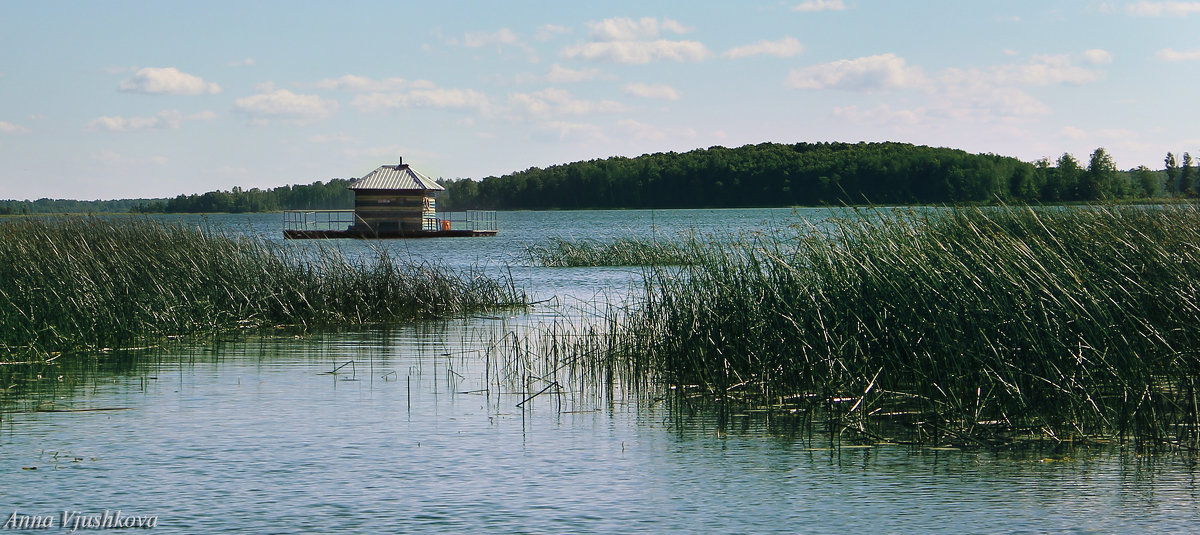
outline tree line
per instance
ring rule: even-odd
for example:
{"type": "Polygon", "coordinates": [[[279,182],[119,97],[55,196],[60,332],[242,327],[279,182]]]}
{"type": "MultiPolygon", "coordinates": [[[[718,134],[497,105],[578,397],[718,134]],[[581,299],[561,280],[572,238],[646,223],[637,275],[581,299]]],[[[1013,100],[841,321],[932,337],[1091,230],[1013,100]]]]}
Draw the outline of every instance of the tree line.
{"type": "MultiPolygon", "coordinates": [[[[447,190],[439,195],[438,206],[444,210],[487,209],[682,208],[796,206],[834,204],[932,204],[997,201],[1047,203],[1116,199],[1200,196],[1200,175],[1190,154],[1167,154],[1163,171],[1143,167],[1120,172],[1105,149],[1097,148],[1085,164],[1070,154],[1028,162],[994,154],[973,154],[960,150],[899,143],[826,143],[764,143],[732,148],[718,146],[681,153],[668,152],[582,161],[484,178],[438,180],[447,190]]],[[[214,191],[165,199],[0,201],[0,214],[115,212],[155,213],[262,212],[295,209],[350,209],[354,198],[347,179],[337,179],[265,189],[214,191]]]]}
{"type": "Polygon", "coordinates": [[[353,207],[353,192],[347,189],[350,180],[336,178],[325,182],[317,181],[307,185],[289,185],[266,189],[253,188],[246,191],[238,186],[226,191],[212,191],[202,194],[180,195],[173,198],[159,199],[129,199],[106,201],[84,201],[53,199],[41,199],[34,201],[0,201],[0,214],[95,213],[121,212],[142,213],[203,213],[226,212],[232,213],[265,212],[295,209],[348,209],[353,207]]]}
{"type": "Polygon", "coordinates": [[[438,204],[448,209],[532,209],[734,207],[842,204],[890,204],[988,202],[1055,202],[1162,196],[1164,192],[1163,174],[1143,167],[1129,171],[1119,171],[1103,147],[1094,151],[1085,167],[1071,154],[1030,163],[994,154],[971,154],[961,150],[896,143],[864,143],[757,143],[736,148],[714,147],[682,153],[668,152],[643,155],[635,158],[615,157],[526,170],[479,181],[465,179],[441,181],[446,190],[438,204]]]}

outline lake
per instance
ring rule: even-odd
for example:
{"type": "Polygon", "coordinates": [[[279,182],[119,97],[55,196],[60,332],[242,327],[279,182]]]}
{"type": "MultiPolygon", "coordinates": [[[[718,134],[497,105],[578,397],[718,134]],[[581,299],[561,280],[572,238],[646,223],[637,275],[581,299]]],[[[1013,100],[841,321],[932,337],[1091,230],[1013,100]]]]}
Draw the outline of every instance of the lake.
{"type": "MultiPolygon", "coordinates": [[[[493,273],[507,273],[539,303],[526,312],[338,332],[236,336],[158,350],[113,352],[99,361],[67,363],[30,378],[21,393],[0,398],[0,516],[48,515],[60,531],[63,517],[112,514],[156,517],[155,532],[346,533],[355,532],[646,533],[1066,533],[1193,532],[1200,518],[1200,489],[1194,459],[1171,454],[1146,458],[1116,446],[1038,451],[979,451],[887,445],[839,447],[836,437],[766,425],[762,414],[736,414],[727,428],[704,410],[684,410],[672,396],[608,390],[562,370],[549,375],[511,349],[536,342],[536,327],[625,300],[640,276],[639,268],[543,268],[527,265],[522,246],[554,236],[606,238],[625,235],[742,234],[780,229],[803,218],[816,222],[832,214],[827,209],[511,212],[499,213],[499,237],[327,243],[355,255],[374,247],[459,268],[480,267],[493,273]]],[[[230,232],[280,239],[281,214],[169,217],[230,232]]],[[[299,240],[286,246],[308,248],[319,243],[299,240]]]]}

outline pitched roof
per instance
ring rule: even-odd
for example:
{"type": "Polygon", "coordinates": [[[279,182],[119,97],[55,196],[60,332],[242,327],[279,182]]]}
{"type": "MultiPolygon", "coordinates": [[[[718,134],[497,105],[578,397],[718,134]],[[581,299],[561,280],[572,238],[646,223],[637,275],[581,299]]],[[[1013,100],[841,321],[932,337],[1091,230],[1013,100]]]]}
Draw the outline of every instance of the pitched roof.
{"type": "Polygon", "coordinates": [[[428,177],[412,169],[406,164],[385,165],[362,177],[354,180],[348,185],[348,189],[355,190],[407,190],[440,191],[445,189],[428,177]]]}

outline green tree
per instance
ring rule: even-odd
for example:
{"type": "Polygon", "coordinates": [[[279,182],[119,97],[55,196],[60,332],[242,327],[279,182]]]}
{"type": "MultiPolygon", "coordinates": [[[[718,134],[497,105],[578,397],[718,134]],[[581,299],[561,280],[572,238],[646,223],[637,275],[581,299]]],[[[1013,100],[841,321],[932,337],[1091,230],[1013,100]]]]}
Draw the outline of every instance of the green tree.
{"type": "Polygon", "coordinates": [[[1056,162],[1056,171],[1059,187],[1062,192],[1061,200],[1076,200],[1080,198],[1079,191],[1079,184],[1083,171],[1078,161],[1070,153],[1064,153],[1056,162]]]}
{"type": "Polygon", "coordinates": [[[1118,171],[1112,158],[1103,147],[1096,149],[1090,157],[1087,175],[1092,194],[1086,198],[1090,200],[1109,198],[1127,197],[1130,193],[1130,187],[1127,176],[1118,171]]]}
{"type": "Polygon", "coordinates": [[[1184,193],[1190,196],[1194,196],[1198,193],[1193,176],[1194,174],[1194,161],[1188,152],[1184,152],[1182,162],[1184,163],[1180,169],[1180,190],[1184,193]]]}
{"type": "Polygon", "coordinates": [[[1135,169],[1133,173],[1133,182],[1139,190],[1139,196],[1144,197],[1157,197],[1160,193],[1160,185],[1158,177],[1152,170],[1143,165],[1135,169]]]}
{"type": "Polygon", "coordinates": [[[1173,194],[1179,194],[1181,191],[1178,179],[1179,172],[1177,158],[1173,153],[1168,152],[1164,160],[1165,168],[1167,179],[1166,184],[1169,192],[1173,194]]]}

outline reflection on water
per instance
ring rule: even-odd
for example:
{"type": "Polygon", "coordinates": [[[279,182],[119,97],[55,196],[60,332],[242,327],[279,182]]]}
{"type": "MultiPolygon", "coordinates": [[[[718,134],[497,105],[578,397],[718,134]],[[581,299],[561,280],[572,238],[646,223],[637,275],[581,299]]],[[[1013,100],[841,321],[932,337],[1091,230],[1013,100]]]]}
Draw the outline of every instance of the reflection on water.
{"type": "Polygon", "coordinates": [[[108,509],[159,515],[159,531],[346,532],[356,531],[642,532],[1059,532],[1188,531],[1200,517],[1194,467],[1179,457],[1143,459],[1114,450],[1076,449],[1053,453],[955,451],[894,446],[838,447],[830,437],[801,428],[795,433],[768,432],[760,418],[743,414],[723,433],[709,411],[672,409],[671,397],[605,396],[603,388],[581,389],[566,374],[551,377],[561,385],[533,397],[547,383],[499,343],[520,321],[477,319],[390,329],[296,337],[270,336],[122,356],[114,366],[60,367],[71,379],[44,378],[24,385],[23,411],[6,411],[0,435],[0,504],[24,513],[57,514],[65,508],[89,511],[108,509]]]}
{"type": "MultiPolygon", "coordinates": [[[[598,212],[566,226],[562,213],[530,213],[501,232],[523,229],[528,235],[466,240],[435,240],[387,244],[454,265],[512,266],[515,276],[548,301],[517,317],[480,318],[347,332],[239,337],[154,350],[117,352],[38,368],[0,366],[12,385],[0,397],[0,512],[59,516],[63,510],[159,515],[158,533],[491,532],[561,533],[672,532],[895,533],[1190,532],[1200,517],[1194,461],[1176,456],[1139,457],[1118,448],[995,452],[842,444],[804,422],[775,421],[768,427],[764,414],[734,414],[723,428],[713,412],[653,389],[623,390],[577,372],[553,355],[535,362],[524,349],[540,344],[527,327],[555,322],[621,300],[641,272],[635,269],[542,269],[520,264],[514,248],[553,229],[593,227],[605,232],[637,230],[652,216],[656,232],[677,229],[663,223],[679,214],[598,212]]],[[[716,227],[789,216],[791,212],[711,211],[691,218],[716,227]]]]}

